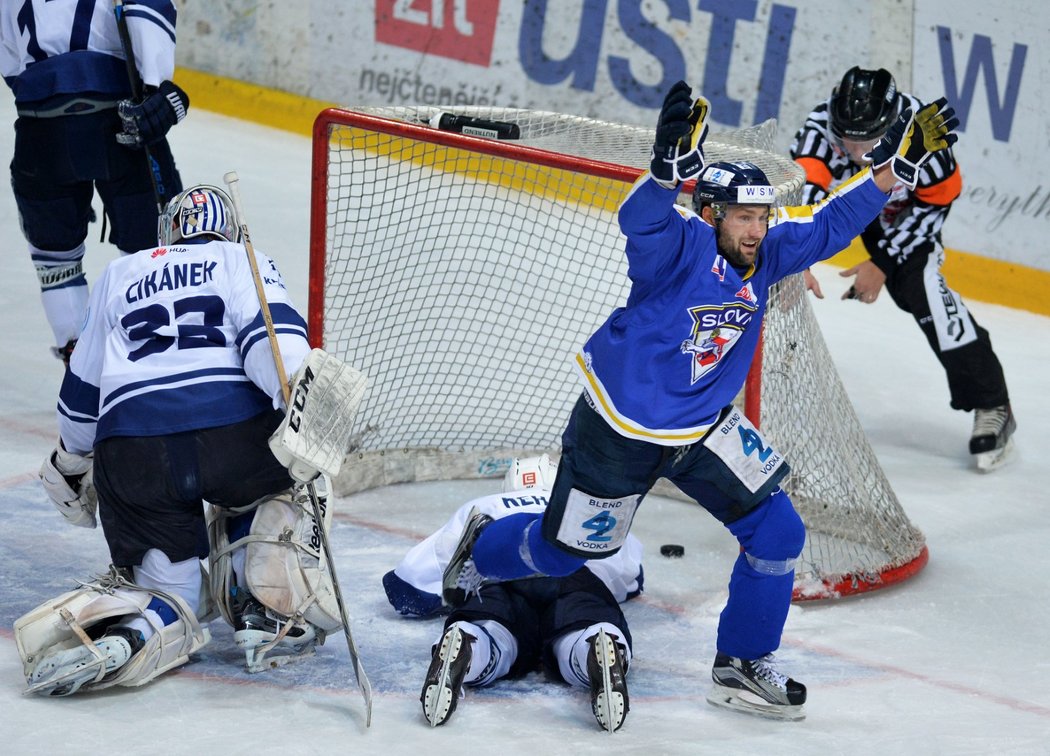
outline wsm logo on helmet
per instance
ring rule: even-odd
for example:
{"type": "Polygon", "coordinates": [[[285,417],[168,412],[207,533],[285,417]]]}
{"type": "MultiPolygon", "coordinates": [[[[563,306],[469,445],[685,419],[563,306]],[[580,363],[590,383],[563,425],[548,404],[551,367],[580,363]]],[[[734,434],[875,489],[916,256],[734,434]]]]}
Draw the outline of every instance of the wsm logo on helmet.
{"type": "Polygon", "coordinates": [[[775,191],[774,187],[766,185],[746,185],[737,187],[737,202],[743,204],[772,204],[775,200],[775,191]]]}

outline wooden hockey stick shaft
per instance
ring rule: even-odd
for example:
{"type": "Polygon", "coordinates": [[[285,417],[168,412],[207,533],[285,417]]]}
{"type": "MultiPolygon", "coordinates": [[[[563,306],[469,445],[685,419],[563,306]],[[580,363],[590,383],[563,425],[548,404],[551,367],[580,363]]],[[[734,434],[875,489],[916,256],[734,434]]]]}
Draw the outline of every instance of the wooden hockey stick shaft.
{"type": "MultiPolygon", "coordinates": [[[[242,207],[239,190],[239,178],[235,170],[224,174],[224,181],[229,190],[239,222],[239,227],[251,270],[261,311],[286,407],[291,406],[291,392],[268,302],[242,207]]],[[[310,482],[307,487],[314,518],[318,525],[319,542],[327,562],[335,596],[340,612],[344,635],[356,678],[365,701],[366,717],[366,727],[370,726],[372,706],[371,686],[361,662],[356,643],[353,638],[348,614],[338,580],[327,533],[323,526],[324,518],[314,483],[310,482]]]]}
{"type": "MultiPolygon", "coordinates": [[[[141,103],[143,99],[144,89],[142,80],[137,69],[129,30],[124,12],[124,5],[123,0],[114,0],[114,11],[122,48],[125,57],[129,80],[132,92],[132,99],[137,103],[141,103]]],[[[143,144],[142,148],[146,157],[147,167],[159,217],[164,212],[164,202],[161,190],[163,182],[160,176],[160,168],[148,145],[143,144]]]]}
{"type": "Polygon", "coordinates": [[[275,330],[269,305],[248,229],[243,212],[239,189],[239,178],[235,170],[224,174],[224,181],[229,191],[239,223],[239,228],[249,263],[276,370],[286,406],[290,406],[291,391],[275,330]]]}

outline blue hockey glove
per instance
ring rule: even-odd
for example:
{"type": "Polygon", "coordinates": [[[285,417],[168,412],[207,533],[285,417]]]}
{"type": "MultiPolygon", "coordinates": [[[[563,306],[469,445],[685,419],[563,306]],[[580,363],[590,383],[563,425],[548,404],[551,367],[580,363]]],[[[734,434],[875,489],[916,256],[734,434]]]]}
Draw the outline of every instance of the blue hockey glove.
{"type": "Polygon", "coordinates": [[[136,104],[130,100],[123,100],[118,103],[118,113],[122,121],[123,131],[117,134],[117,141],[125,146],[136,147],[153,144],[163,139],[171,127],[185,118],[189,105],[189,98],[183,90],[171,81],[165,81],[140,103],[136,104]]]}
{"type": "Polygon", "coordinates": [[[911,109],[903,111],[895,123],[869,154],[873,170],[889,164],[894,175],[903,183],[912,189],[916,186],[919,170],[934,152],[947,148],[958,140],[954,130],[960,124],[953,108],[947,106],[947,100],[943,97],[920,109],[913,119],[911,109]]]}
{"type": "Polygon", "coordinates": [[[692,99],[691,87],[682,80],[671,87],[665,99],[659,116],[651,158],[650,173],[659,181],[670,184],[681,182],[699,173],[705,164],[702,145],[708,131],[706,120],[709,109],[709,102],[703,97],[692,99]]]}

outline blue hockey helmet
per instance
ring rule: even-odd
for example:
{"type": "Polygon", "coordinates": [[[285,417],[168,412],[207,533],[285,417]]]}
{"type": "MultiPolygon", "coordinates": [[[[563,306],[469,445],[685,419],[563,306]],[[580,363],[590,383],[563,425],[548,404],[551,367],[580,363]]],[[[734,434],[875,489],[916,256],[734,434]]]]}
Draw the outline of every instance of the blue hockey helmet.
{"type": "Polygon", "coordinates": [[[735,204],[760,204],[772,206],[776,201],[775,190],[762,170],[752,162],[716,162],[706,166],[696,183],[692,198],[694,209],[699,214],[704,206],[709,205],[713,207],[716,220],[724,217],[726,205],[735,204]]]}
{"type": "Polygon", "coordinates": [[[843,77],[838,86],[834,89],[828,104],[830,130],[837,139],[864,142],[879,139],[895,121],[900,113],[903,99],[890,72],[884,69],[867,70],[854,65],[843,77]]]}
{"type": "Polygon", "coordinates": [[[217,187],[208,185],[197,185],[189,188],[172,198],[158,220],[158,241],[164,247],[192,238],[213,239],[237,242],[241,239],[240,225],[233,201],[227,193],[217,187]]]}

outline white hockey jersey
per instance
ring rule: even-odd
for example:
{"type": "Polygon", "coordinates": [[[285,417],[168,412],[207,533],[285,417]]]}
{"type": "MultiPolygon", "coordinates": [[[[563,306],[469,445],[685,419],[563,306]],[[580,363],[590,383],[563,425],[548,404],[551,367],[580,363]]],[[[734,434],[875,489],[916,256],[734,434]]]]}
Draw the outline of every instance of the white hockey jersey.
{"type": "MultiPolygon", "coordinates": [[[[149,249],[111,261],[95,284],[89,300],[88,315],[60,390],[58,413],[60,434],[68,451],[84,454],[99,441],[112,436],[153,436],[231,424],[283,405],[282,393],[245,248],[224,240],[149,249]]],[[[290,302],[283,280],[272,260],[255,251],[287,375],[292,376],[309,352],[305,321],[290,302]]]]}
{"type": "MultiPolygon", "coordinates": [[[[493,494],[470,501],[460,507],[442,527],[411,549],[384,581],[390,603],[402,614],[433,614],[441,605],[442,581],[443,573],[458,543],[471,510],[475,507],[482,513],[497,519],[519,513],[541,514],[547,507],[548,499],[542,492],[525,490],[513,492],[493,494]]],[[[584,566],[603,581],[617,601],[622,602],[639,595],[643,587],[642,544],[637,538],[629,534],[622,548],[611,557],[587,561],[584,566]]]]}
{"type": "MultiPolygon", "coordinates": [[[[59,94],[97,94],[122,98],[130,96],[131,90],[112,0],[5,0],[0,5],[0,73],[14,92],[17,104],[40,102],[59,94]]],[[[173,77],[176,36],[176,11],[172,0],[124,0],[124,12],[139,74],[144,84],[155,86],[173,77]]]]}

